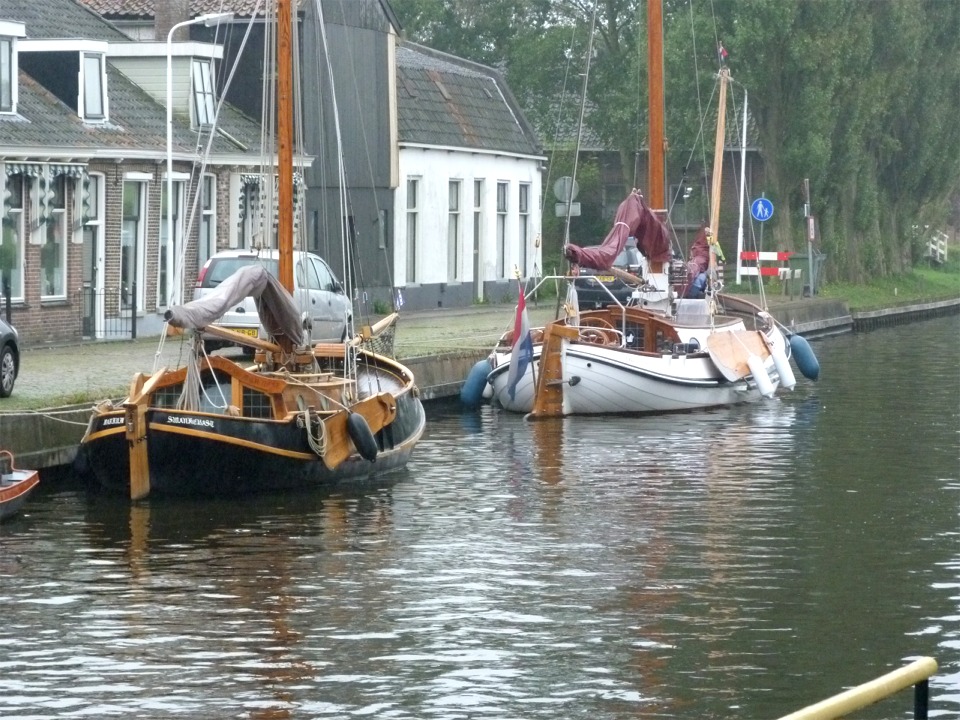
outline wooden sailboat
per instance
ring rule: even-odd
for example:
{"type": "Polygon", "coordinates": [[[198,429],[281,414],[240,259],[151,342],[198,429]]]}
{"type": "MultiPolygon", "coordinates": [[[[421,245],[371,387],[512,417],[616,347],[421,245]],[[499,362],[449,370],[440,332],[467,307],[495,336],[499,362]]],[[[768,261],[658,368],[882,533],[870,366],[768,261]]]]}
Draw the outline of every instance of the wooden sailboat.
{"type": "Polygon", "coordinates": [[[169,334],[192,334],[190,358],[183,367],[134,376],[127,398],[121,403],[104,402],[95,407],[78,454],[78,464],[106,487],[126,492],[134,500],[153,494],[231,495],[330,484],[377,476],[404,467],[424,430],[425,415],[411,371],[402,364],[371,349],[371,341],[395,319],[395,315],[338,343],[312,343],[290,295],[293,285],[294,192],[293,157],[294,98],[290,0],[279,0],[277,7],[277,104],[279,280],[257,265],[244,268],[209,296],[168,310],[169,334]],[[215,321],[227,308],[248,296],[255,296],[268,339],[251,338],[216,326],[215,321]],[[255,362],[249,366],[204,352],[201,330],[255,350],[255,362]]]}
{"type": "MultiPolygon", "coordinates": [[[[624,414],[686,411],[734,404],[772,397],[779,386],[792,388],[796,381],[788,360],[791,344],[770,313],[744,300],[720,294],[717,276],[717,240],[708,228],[704,239],[709,255],[705,298],[683,299],[670,272],[669,234],[661,216],[665,215],[663,87],[661,11],[659,1],[648,2],[650,129],[649,200],[635,191],[621,204],[612,230],[602,244],[588,249],[568,244],[564,252],[571,262],[607,272],[629,237],[634,237],[648,264],[643,278],[633,278],[638,288],[625,306],[614,299],[605,309],[578,312],[573,282],[565,316],[537,331],[530,371],[518,379],[509,373],[510,358],[518,344],[510,332],[504,335],[485,365],[478,365],[477,373],[489,372],[486,378],[493,400],[507,410],[528,413],[534,418],[579,414],[624,414]]],[[[721,67],[717,78],[720,86],[712,184],[710,228],[718,228],[724,139],[726,95],[730,77],[727,67],[721,67]]],[[[541,282],[572,277],[544,278],[541,282]]]]}

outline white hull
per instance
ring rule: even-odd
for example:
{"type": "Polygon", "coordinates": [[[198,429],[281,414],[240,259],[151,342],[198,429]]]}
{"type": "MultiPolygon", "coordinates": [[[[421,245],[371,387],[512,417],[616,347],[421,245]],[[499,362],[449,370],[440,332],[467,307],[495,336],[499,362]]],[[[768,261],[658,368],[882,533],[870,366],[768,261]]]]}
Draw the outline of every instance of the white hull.
{"type": "MultiPolygon", "coordinates": [[[[559,411],[563,415],[643,414],[691,411],[756,401],[773,395],[780,383],[780,373],[774,356],[778,354],[782,369],[786,361],[787,343],[782,333],[773,325],[763,332],[746,330],[741,320],[724,323],[723,329],[670,325],[684,342],[668,351],[653,352],[627,347],[625,343],[598,343],[586,340],[596,332],[585,327],[577,340],[564,338],[560,344],[559,377],[553,376],[551,385],[562,387],[562,396],[559,411]],[[722,347],[740,356],[734,364],[724,364],[723,353],[713,351],[722,347]],[[744,362],[751,356],[754,368],[748,371],[744,362]],[[763,372],[758,383],[752,370],[763,372]],[[751,352],[744,340],[754,348],[751,352]]],[[[534,346],[533,362],[517,385],[513,398],[508,391],[510,351],[502,347],[490,357],[493,368],[488,377],[491,401],[512,412],[529,413],[535,408],[543,344],[534,346]]],[[[787,378],[788,388],[793,378],[787,378]]]]}
{"type": "MultiPolygon", "coordinates": [[[[751,377],[735,382],[726,381],[707,354],[652,357],[621,349],[566,342],[563,351],[563,414],[631,414],[677,412],[731,405],[758,400],[763,396],[751,377]]],[[[507,391],[508,362],[491,373],[489,378],[493,393],[493,401],[512,412],[528,413],[533,409],[535,389],[534,374],[528,371],[518,384],[513,399],[507,391]]],[[[779,379],[772,360],[764,364],[771,382],[776,386],[779,379]]],[[[539,354],[535,351],[535,371],[539,370],[539,354]]]]}

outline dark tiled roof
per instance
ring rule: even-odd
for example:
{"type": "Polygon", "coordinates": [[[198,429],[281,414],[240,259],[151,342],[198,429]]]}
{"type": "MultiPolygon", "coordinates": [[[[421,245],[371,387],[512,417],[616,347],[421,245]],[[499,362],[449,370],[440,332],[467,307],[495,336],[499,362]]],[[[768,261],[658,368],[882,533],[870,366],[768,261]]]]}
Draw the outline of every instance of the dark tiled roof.
{"type": "MultiPolygon", "coordinates": [[[[46,148],[48,152],[61,152],[66,155],[108,157],[140,153],[155,157],[166,154],[166,109],[108,63],[108,80],[110,107],[110,122],[103,124],[83,123],[76,113],[26,74],[20,73],[17,116],[0,116],[0,153],[15,156],[27,148],[46,148]]],[[[255,159],[259,157],[259,126],[232,108],[222,111],[220,126],[248,149],[243,149],[220,135],[213,143],[213,153],[247,154],[255,159]]],[[[191,131],[181,122],[175,120],[173,138],[177,153],[193,154],[197,143],[197,133],[191,131]]]]}
{"type": "Polygon", "coordinates": [[[25,23],[27,39],[78,39],[112,41],[122,41],[127,40],[126,36],[109,23],[82,5],[72,0],[3,0],[0,4],[0,19],[25,23]]]}
{"type": "Polygon", "coordinates": [[[536,155],[541,153],[537,136],[527,122],[501,76],[491,68],[472,63],[407,42],[398,43],[396,55],[397,70],[398,128],[400,142],[536,155]]]}
{"type": "MultiPolygon", "coordinates": [[[[115,19],[148,19],[153,17],[155,2],[164,0],[78,0],[93,11],[103,16],[115,19]]],[[[257,0],[190,0],[190,16],[194,17],[206,14],[232,11],[238,17],[251,17],[257,5],[257,0]]],[[[263,15],[265,3],[261,1],[259,15],[263,15]]],[[[299,6],[299,0],[294,0],[294,5],[299,6]]],[[[44,0],[35,0],[36,3],[44,0]]]]}

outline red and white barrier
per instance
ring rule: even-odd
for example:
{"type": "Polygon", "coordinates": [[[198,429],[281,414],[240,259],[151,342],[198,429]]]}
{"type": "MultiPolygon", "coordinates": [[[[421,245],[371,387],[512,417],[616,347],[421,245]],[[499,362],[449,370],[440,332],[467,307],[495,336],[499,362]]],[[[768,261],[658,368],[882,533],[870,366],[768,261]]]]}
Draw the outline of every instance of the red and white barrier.
{"type": "Polygon", "coordinates": [[[759,264],[762,262],[781,262],[788,261],[794,252],[771,252],[744,251],[740,253],[739,260],[740,264],[739,271],[739,275],[756,276],[767,276],[774,277],[778,276],[780,268],[775,266],[763,267],[759,264]],[[754,265],[744,265],[744,261],[755,263],[754,265]]]}

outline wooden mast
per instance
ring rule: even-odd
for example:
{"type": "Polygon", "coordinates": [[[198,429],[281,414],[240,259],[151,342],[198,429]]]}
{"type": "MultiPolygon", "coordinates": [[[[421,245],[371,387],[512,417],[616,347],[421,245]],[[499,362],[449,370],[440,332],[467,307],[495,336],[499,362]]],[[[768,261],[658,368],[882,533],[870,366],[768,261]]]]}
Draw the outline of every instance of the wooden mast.
{"type": "Polygon", "coordinates": [[[283,286],[292,293],[294,289],[293,278],[293,99],[292,23],[291,0],[277,0],[277,136],[278,158],[278,199],[277,238],[279,254],[278,278],[283,286]]]}
{"type": "MultiPolygon", "coordinates": [[[[648,174],[647,198],[650,208],[655,212],[666,211],[665,171],[664,80],[662,14],[661,0],[648,0],[647,26],[648,46],[648,113],[649,135],[648,174]]],[[[663,272],[662,263],[651,263],[651,272],[663,272]]]]}
{"type": "Polygon", "coordinates": [[[710,222],[708,235],[709,253],[708,277],[712,281],[716,278],[717,260],[716,256],[718,244],[717,233],[719,224],[720,202],[722,178],[723,155],[725,136],[725,119],[727,86],[730,79],[729,70],[725,67],[721,67],[719,75],[718,112],[714,154],[714,160],[711,189],[710,222]]]}

